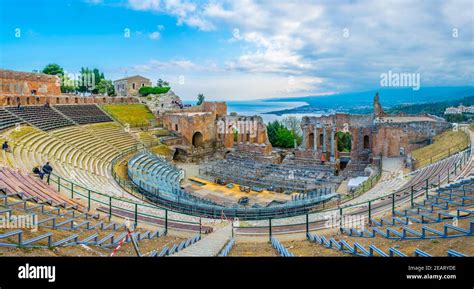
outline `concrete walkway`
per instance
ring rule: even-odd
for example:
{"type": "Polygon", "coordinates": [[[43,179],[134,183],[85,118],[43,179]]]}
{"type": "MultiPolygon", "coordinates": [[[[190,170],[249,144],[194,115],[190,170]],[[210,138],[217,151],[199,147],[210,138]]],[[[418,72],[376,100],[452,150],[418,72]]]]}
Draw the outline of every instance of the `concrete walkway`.
{"type": "Polygon", "coordinates": [[[218,229],[205,237],[198,242],[172,255],[172,257],[187,256],[192,256],[210,257],[217,256],[222,249],[227,243],[230,239],[232,235],[232,224],[230,223],[223,227],[218,229]]]}

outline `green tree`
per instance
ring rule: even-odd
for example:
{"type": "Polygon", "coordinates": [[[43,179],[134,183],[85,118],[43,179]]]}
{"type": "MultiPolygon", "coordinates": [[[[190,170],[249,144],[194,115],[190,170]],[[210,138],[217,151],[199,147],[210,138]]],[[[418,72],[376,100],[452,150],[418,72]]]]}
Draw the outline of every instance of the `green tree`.
{"type": "Polygon", "coordinates": [[[41,72],[50,75],[54,75],[58,76],[61,80],[60,88],[62,93],[71,93],[76,91],[76,89],[74,79],[70,79],[68,75],[64,73],[63,69],[60,65],[56,64],[49,64],[45,66],[41,72]]]}
{"type": "Polygon", "coordinates": [[[346,132],[340,131],[336,133],[337,139],[337,147],[338,151],[343,152],[350,152],[351,150],[351,146],[352,138],[350,133],[348,132],[346,132]]]}
{"type": "Polygon", "coordinates": [[[295,137],[292,132],[285,127],[281,128],[279,128],[276,133],[276,139],[277,137],[276,145],[277,147],[286,148],[291,148],[295,145],[294,144],[295,137]]]}
{"type": "Polygon", "coordinates": [[[157,87],[168,87],[170,86],[168,81],[164,81],[164,80],[160,78],[161,79],[158,79],[157,83],[157,87]]]}
{"type": "Polygon", "coordinates": [[[63,93],[73,93],[75,92],[77,88],[75,85],[75,80],[70,78],[67,74],[65,74],[62,76],[61,87],[60,86],[62,94],[63,93]]]}
{"type": "Polygon", "coordinates": [[[198,98],[197,105],[201,105],[205,100],[205,98],[204,94],[200,93],[199,95],[198,93],[198,98]]]}
{"type": "Polygon", "coordinates": [[[53,75],[62,76],[64,75],[64,71],[62,67],[60,65],[56,64],[48,64],[43,68],[42,72],[49,75],[53,75]]]}
{"type": "Polygon", "coordinates": [[[115,94],[114,86],[111,80],[101,79],[97,85],[96,87],[98,92],[98,93],[103,94],[110,96],[111,96],[115,94]]]}
{"type": "Polygon", "coordinates": [[[277,140],[277,130],[282,127],[282,126],[278,120],[276,120],[267,124],[267,133],[270,143],[274,146],[276,146],[277,140]]]}
{"type": "Polygon", "coordinates": [[[288,148],[292,148],[294,145],[294,141],[296,138],[297,144],[301,144],[301,137],[295,136],[293,132],[282,124],[280,121],[276,120],[267,124],[267,133],[270,143],[275,147],[288,148]]]}

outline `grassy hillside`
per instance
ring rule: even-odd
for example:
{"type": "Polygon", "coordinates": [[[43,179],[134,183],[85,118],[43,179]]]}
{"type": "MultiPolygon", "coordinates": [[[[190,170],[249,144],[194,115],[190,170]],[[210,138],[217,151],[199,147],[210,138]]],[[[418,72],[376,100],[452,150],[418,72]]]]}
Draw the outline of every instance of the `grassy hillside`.
{"type": "Polygon", "coordinates": [[[416,162],[416,168],[423,167],[446,157],[450,154],[452,154],[464,149],[468,146],[468,138],[465,132],[459,131],[453,131],[449,130],[435,137],[433,144],[427,146],[416,150],[412,154],[413,158],[415,158],[416,162]]]}
{"type": "Polygon", "coordinates": [[[474,105],[474,96],[469,96],[461,99],[451,100],[440,102],[426,103],[420,104],[402,105],[396,106],[392,108],[387,110],[388,113],[404,113],[409,114],[428,113],[434,115],[440,116],[444,116],[444,112],[447,107],[454,106],[458,106],[462,104],[466,106],[474,105]]]}
{"type": "Polygon", "coordinates": [[[118,121],[124,125],[128,124],[132,127],[147,126],[150,124],[150,120],[154,119],[154,116],[150,110],[143,104],[108,104],[101,107],[114,118],[118,121]]]}

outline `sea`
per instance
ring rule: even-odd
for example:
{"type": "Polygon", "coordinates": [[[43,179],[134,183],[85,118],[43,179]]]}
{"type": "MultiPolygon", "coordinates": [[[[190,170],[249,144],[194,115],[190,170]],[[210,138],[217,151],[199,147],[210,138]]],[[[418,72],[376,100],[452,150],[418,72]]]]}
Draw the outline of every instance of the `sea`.
{"type": "MultiPolygon", "coordinates": [[[[379,93],[380,101],[384,108],[389,108],[396,105],[402,105],[420,103],[439,102],[449,100],[456,100],[474,96],[474,86],[454,86],[450,87],[423,87],[415,92],[411,88],[385,89],[357,92],[348,92],[331,95],[317,96],[311,96],[292,98],[285,98],[263,99],[240,101],[227,101],[228,113],[235,112],[240,115],[248,115],[246,116],[258,115],[262,117],[265,123],[284,118],[288,116],[294,116],[300,118],[304,116],[320,116],[324,114],[331,114],[335,112],[358,113],[370,113],[373,108],[373,101],[375,93],[379,93]]],[[[184,101],[185,104],[190,104],[194,105],[196,101],[184,101]]]]}
{"type": "MultiPolygon", "coordinates": [[[[319,116],[322,114],[312,114],[304,113],[306,114],[293,113],[281,115],[273,114],[266,114],[269,112],[282,110],[291,109],[307,105],[309,104],[307,102],[297,101],[297,102],[257,100],[249,100],[247,101],[226,101],[228,109],[228,113],[235,112],[239,115],[251,116],[256,115],[261,116],[265,123],[271,122],[275,120],[280,120],[288,116],[294,116],[298,117],[307,116],[319,116]]],[[[184,104],[195,104],[195,101],[183,101],[184,104]]]]}

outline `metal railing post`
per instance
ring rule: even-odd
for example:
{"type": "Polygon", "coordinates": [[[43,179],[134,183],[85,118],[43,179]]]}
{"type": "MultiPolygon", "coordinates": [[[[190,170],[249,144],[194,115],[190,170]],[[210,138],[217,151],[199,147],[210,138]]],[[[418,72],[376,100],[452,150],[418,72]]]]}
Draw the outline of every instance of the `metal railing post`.
{"type": "Polygon", "coordinates": [[[411,197],[410,195],[411,206],[413,209],[414,205],[414,188],[415,187],[411,186],[411,197]]]}
{"type": "Polygon", "coordinates": [[[395,193],[393,193],[392,196],[392,215],[396,214],[394,213],[395,209],[395,193]]]}
{"type": "Polygon", "coordinates": [[[269,239],[271,242],[272,234],[272,220],[273,219],[269,218],[269,239]]]}
{"type": "Polygon", "coordinates": [[[89,188],[88,193],[88,210],[92,209],[91,208],[91,191],[89,188]]]}
{"type": "Polygon", "coordinates": [[[75,183],[71,182],[71,199],[75,198],[74,197],[74,184],[75,183]]]}
{"type": "Polygon", "coordinates": [[[201,237],[202,231],[202,219],[200,216],[199,221],[199,234],[201,237]]]}
{"type": "Polygon", "coordinates": [[[138,205],[136,202],[135,205],[134,220],[135,228],[137,228],[138,222],[138,205]]]}
{"type": "Polygon", "coordinates": [[[61,179],[58,175],[58,183],[57,181],[58,185],[58,192],[60,192],[60,181],[61,179]]]}
{"type": "Polygon", "coordinates": [[[306,232],[308,235],[309,231],[309,215],[307,212],[306,217],[306,232]]]}
{"type": "Polygon", "coordinates": [[[168,211],[169,210],[165,209],[165,235],[167,235],[168,231],[168,211]]]}
{"type": "Polygon", "coordinates": [[[371,224],[371,201],[368,201],[368,214],[369,224],[371,224]]]}
{"type": "Polygon", "coordinates": [[[343,218],[343,209],[341,206],[339,210],[340,215],[340,219],[339,226],[340,230],[342,230],[343,218]]]}
{"type": "Polygon", "coordinates": [[[426,199],[427,197],[429,188],[428,181],[429,183],[429,179],[426,179],[426,183],[425,194],[426,199]]]}
{"type": "Polygon", "coordinates": [[[112,216],[112,198],[113,197],[109,196],[109,221],[111,220],[112,216]]]}

